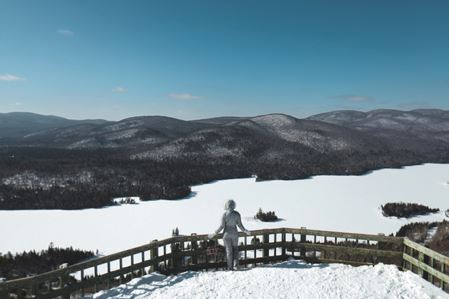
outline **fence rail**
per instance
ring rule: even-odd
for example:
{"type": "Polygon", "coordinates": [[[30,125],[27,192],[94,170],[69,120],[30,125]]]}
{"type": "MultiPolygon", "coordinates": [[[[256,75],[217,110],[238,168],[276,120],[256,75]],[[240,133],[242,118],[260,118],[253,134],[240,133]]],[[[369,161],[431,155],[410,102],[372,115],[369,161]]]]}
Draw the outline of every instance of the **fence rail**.
{"type": "Polygon", "coordinates": [[[403,268],[412,271],[416,273],[433,284],[438,286],[444,290],[448,291],[449,281],[449,257],[445,256],[430,249],[422,245],[416,243],[406,238],[404,240],[403,263],[403,268]]]}
{"type": "MultiPolygon", "coordinates": [[[[214,241],[208,239],[207,235],[193,235],[187,236],[178,236],[162,240],[156,240],[144,245],[110,255],[89,260],[60,269],[34,276],[0,283],[0,298],[79,298],[98,291],[116,286],[133,278],[157,271],[164,274],[174,274],[189,270],[207,271],[209,269],[220,269],[225,267],[225,261],[222,235],[218,235],[214,241]]],[[[302,228],[276,228],[251,231],[251,235],[239,234],[240,265],[253,268],[259,264],[278,262],[292,258],[318,263],[331,263],[335,262],[356,265],[366,265],[379,263],[394,264],[405,269],[420,271],[422,277],[435,283],[434,276],[440,282],[439,286],[443,288],[449,284],[449,277],[446,272],[449,258],[432,251],[407,239],[387,236],[314,230],[302,228]],[[431,264],[425,263],[425,256],[431,257],[431,264]]]]}

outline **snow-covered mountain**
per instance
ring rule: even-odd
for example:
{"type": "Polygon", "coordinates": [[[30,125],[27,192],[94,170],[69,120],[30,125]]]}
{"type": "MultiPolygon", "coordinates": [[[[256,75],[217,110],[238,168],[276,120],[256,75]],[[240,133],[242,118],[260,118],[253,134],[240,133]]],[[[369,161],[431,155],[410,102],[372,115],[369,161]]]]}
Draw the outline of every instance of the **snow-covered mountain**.
{"type": "Polygon", "coordinates": [[[345,151],[360,151],[380,149],[380,140],[374,141],[356,130],[318,121],[303,120],[282,114],[270,114],[231,122],[223,125],[196,131],[192,133],[165,143],[158,147],[131,155],[133,158],[148,159],[156,159],[186,157],[200,157],[204,159],[223,157],[241,158],[250,157],[259,157],[264,159],[289,157],[290,156],[307,156],[322,153],[345,151]]]}
{"type": "Polygon", "coordinates": [[[210,125],[201,123],[185,121],[167,117],[159,116],[145,116],[129,118],[116,122],[110,122],[103,124],[81,124],[68,127],[50,129],[27,135],[17,141],[21,144],[58,147],[73,149],[88,148],[107,148],[134,147],[158,144],[210,126],[210,125]]]}
{"type": "Polygon", "coordinates": [[[445,152],[449,143],[449,112],[437,109],[421,109],[409,111],[401,111],[395,110],[382,109],[367,112],[351,111],[346,110],[330,112],[316,115],[310,117],[307,119],[330,123],[357,130],[378,139],[385,140],[391,149],[405,149],[412,152],[427,153],[436,151],[445,152]]]}
{"type": "Polygon", "coordinates": [[[84,124],[85,125],[89,124],[94,126],[108,123],[107,121],[99,119],[89,120],[73,120],[51,115],[43,115],[25,112],[12,112],[10,113],[0,113],[0,139],[11,138],[15,139],[16,142],[25,136],[31,134],[38,132],[56,128],[62,128],[84,124]]]}
{"type": "Polygon", "coordinates": [[[26,208],[30,206],[50,208],[64,208],[69,203],[77,203],[77,207],[97,207],[106,204],[111,196],[125,196],[129,193],[138,194],[147,199],[185,197],[190,191],[190,186],[219,179],[246,177],[257,175],[258,180],[283,179],[298,179],[320,174],[362,174],[374,169],[426,163],[449,163],[449,112],[440,110],[417,110],[411,111],[377,110],[369,112],[339,111],[313,116],[307,119],[300,119],[284,114],[271,114],[252,117],[226,117],[189,121],[159,116],[134,117],[115,122],[93,121],[72,121],[52,117],[38,116],[54,127],[19,135],[16,131],[16,137],[0,138],[1,164],[0,179],[6,179],[10,183],[0,185],[0,196],[11,198],[18,195],[17,188],[22,188],[21,178],[29,179],[26,173],[33,173],[34,181],[41,180],[41,185],[46,185],[48,180],[58,181],[62,179],[66,181],[57,193],[39,189],[21,190],[20,200],[0,202],[4,208],[26,208]],[[77,177],[83,176],[84,170],[89,170],[95,178],[95,184],[78,184],[77,177]],[[71,201],[71,192],[87,200],[71,201]],[[93,204],[89,197],[102,198],[101,202],[93,204]],[[70,173],[75,179],[65,179],[64,173],[70,173]]]}
{"type": "Polygon", "coordinates": [[[273,156],[283,156],[291,150],[291,146],[312,150],[321,153],[348,150],[363,152],[380,148],[387,149],[391,148],[412,150],[416,152],[428,152],[430,147],[442,149],[449,146],[449,111],[424,109],[408,111],[388,110],[384,109],[367,112],[351,111],[336,111],[315,115],[303,120],[283,114],[271,114],[252,117],[222,117],[189,121],[160,116],[148,116],[134,117],[115,122],[100,120],[70,120],[53,116],[45,116],[27,113],[16,113],[0,114],[0,144],[78,149],[109,148],[123,148],[131,151],[131,156],[140,158],[157,157],[172,157],[176,155],[202,155],[206,152],[211,157],[230,156],[240,156],[249,150],[255,150],[273,156]],[[267,153],[266,147],[282,143],[281,147],[277,146],[276,153],[267,153]]]}

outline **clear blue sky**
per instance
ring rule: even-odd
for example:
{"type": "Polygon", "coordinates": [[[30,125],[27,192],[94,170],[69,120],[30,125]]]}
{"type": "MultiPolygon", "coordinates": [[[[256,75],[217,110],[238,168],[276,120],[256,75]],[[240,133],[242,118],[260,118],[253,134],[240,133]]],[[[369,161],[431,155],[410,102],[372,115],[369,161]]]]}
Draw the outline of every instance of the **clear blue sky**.
{"type": "Polygon", "coordinates": [[[108,0],[46,1],[0,0],[0,112],[25,111],[76,118],[93,118],[118,119],[138,115],[164,115],[186,119],[228,115],[254,115],[279,112],[301,117],[330,110],[345,109],[367,110],[381,108],[405,109],[428,108],[449,109],[449,1],[381,0],[276,1],[252,0],[132,0],[108,0]]]}

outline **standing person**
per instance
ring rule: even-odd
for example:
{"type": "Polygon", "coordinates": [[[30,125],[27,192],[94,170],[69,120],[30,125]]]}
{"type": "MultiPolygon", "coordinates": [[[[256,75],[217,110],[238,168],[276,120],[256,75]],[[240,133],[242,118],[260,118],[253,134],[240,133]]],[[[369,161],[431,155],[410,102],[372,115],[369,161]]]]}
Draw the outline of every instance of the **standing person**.
{"type": "Polygon", "coordinates": [[[209,238],[213,238],[223,230],[224,232],[223,238],[225,246],[226,251],[227,267],[228,270],[234,270],[234,268],[238,268],[239,253],[238,246],[238,233],[237,226],[248,235],[251,233],[247,230],[246,230],[241,221],[241,217],[239,213],[235,209],[236,205],[235,201],[231,199],[226,202],[225,207],[226,212],[223,214],[220,227],[213,233],[209,234],[209,238]]]}

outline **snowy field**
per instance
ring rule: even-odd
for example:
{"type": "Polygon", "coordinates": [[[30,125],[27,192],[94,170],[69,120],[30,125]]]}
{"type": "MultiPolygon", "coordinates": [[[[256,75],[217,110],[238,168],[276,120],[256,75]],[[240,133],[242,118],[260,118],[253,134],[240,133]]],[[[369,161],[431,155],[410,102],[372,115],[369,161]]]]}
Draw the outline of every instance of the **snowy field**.
{"type": "Polygon", "coordinates": [[[237,201],[237,210],[242,214],[244,225],[249,229],[258,229],[274,227],[305,227],[315,229],[369,233],[394,233],[405,223],[415,221],[440,221],[445,219],[444,211],[449,208],[449,164],[428,164],[399,169],[384,169],[362,176],[319,176],[304,180],[255,182],[255,178],[226,180],[193,187],[195,195],[184,200],[172,201],[162,200],[104,208],[73,211],[47,210],[15,211],[0,211],[0,252],[18,252],[26,250],[47,248],[50,242],[62,247],[70,246],[88,250],[99,250],[102,254],[107,254],[144,244],[154,239],[162,239],[170,236],[173,228],[178,227],[181,234],[201,233],[210,233],[218,227],[224,203],[229,197],[237,201]],[[435,208],[440,208],[441,212],[437,214],[409,219],[384,218],[379,208],[381,204],[400,201],[419,203],[435,208]],[[259,208],[266,210],[274,210],[278,216],[285,220],[275,223],[263,223],[252,219],[259,208]]]}
{"type": "Polygon", "coordinates": [[[125,299],[162,298],[263,298],[305,298],[309,299],[368,298],[409,299],[407,298],[426,299],[448,298],[449,295],[409,271],[401,272],[395,266],[380,264],[373,266],[365,266],[355,267],[338,264],[322,264],[316,265],[306,264],[300,261],[288,261],[276,265],[233,272],[226,271],[210,272],[185,272],[176,276],[166,276],[156,273],[132,280],[127,284],[94,295],[94,299],[118,298],[125,299]]]}

